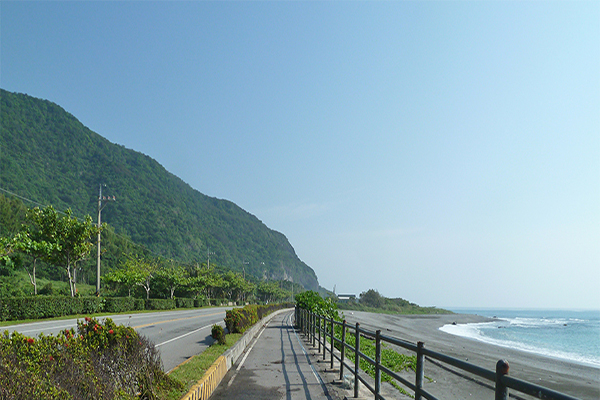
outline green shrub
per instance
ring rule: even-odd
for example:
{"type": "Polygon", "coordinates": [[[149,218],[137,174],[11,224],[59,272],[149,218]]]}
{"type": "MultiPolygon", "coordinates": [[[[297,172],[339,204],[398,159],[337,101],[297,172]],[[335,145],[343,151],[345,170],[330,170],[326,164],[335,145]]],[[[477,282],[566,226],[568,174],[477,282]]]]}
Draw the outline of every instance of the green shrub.
{"type": "Polygon", "coordinates": [[[135,299],[130,297],[106,297],[105,300],[105,304],[104,311],[107,312],[114,313],[125,312],[135,310],[135,299]]]}
{"type": "Polygon", "coordinates": [[[207,305],[207,300],[203,298],[196,298],[198,299],[194,299],[194,307],[202,307],[206,305],[207,305]]]}
{"type": "Polygon", "coordinates": [[[225,340],[225,333],[223,327],[219,325],[216,324],[212,326],[211,335],[214,340],[216,340],[219,344],[223,345],[226,343],[225,340]]]}
{"type": "Polygon", "coordinates": [[[145,309],[148,310],[166,310],[175,309],[176,307],[175,300],[171,299],[147,299],[145,302],[145,309]]]}
{"type": "Polygon", "coordinates": [[[145,300],[143,299],[136,299],[138,298],[134,299],[134,310],[139,311],[140,311],[145,309],[145,300]]]}
{"type": "Polygon", "coordinates": [[[92,317],[78,322],[78,329],[65,330],[55,337],[41,335],[36,339],[27,337],[17,332],[10,334],[6,331],[0,337],[0,399],[30,399],[37,398],[52,399],[108,399],[131,400],[140,398],[155,399],[158,386],[165,387],[179,386],[162,371],[159,354],[153,344],[130,327],[118,326],[108,318],[102,323],[92,317]]]}
{"type": "Polygon", "coordinates": [[[194,306],[194,299],[190,298],[177,298],[176,301],[176,307],[179,308],[193,308],[194,306]]]}
{"type": "Polygon", "coordinates": [[[285,308],[292,307],[293,305],[289,303],[281,303],[279,304],[270,304],[265,306],[261,305],[249,305],[242,308],[235,308],[231,310],[227,310],[225,320],[226,326],[229,333],[242,333],[261,319],[274,311],[285,308]]]}
{"type": "Polygon", "coordinates": [[[32,297],[15,297],[2,299],[2,305],[0,308],[2,312],[2,320],[9,320],[38,319],[69,315],[89,313],[93,313],[101,311],[103,306],[103,298],[94,297],[47,296],[34,296],[32,297]]]}
{"type": "Polygon", "coordinates": [[[43,295],[52,295],[56,294],[56,290],[53,287],[53,286],[52,282],[47,282],[38,292],[38,294],[43,295]]]}

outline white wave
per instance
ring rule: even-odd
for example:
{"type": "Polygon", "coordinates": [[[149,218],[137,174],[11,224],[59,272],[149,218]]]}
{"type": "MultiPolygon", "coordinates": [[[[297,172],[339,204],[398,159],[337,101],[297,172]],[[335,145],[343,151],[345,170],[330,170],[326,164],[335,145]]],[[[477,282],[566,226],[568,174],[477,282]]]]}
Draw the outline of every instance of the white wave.
{"type": "Polygon", "coordinates": [[[548,321],[540,322],[540,319],[517,318],[512,319],[500,319],[497,321],[485,323],[454,324],[448,324],[438,328],[442,331],[454,335],[490,344],[555,358],[600,367],[600,358],[585,356],[579,354],[556,350],[543,348],[512,340],[505,340],[492,338],[484,334],[485,330],[511,326],[511,327],[520,326],[528,327],[548,325],[554,325],[568,323],[558,319],[552,322],[548,321]]]}

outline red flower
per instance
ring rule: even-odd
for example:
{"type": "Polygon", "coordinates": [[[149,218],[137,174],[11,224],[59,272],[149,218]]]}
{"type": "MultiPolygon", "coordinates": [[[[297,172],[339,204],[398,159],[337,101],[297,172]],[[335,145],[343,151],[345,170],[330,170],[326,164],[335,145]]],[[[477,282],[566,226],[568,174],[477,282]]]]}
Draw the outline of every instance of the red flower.
{"type": "Polygon", "coordinates": [[[53,355],[52,357],[50,354],[49,359],[50,361],[54,361],[53,355]]]}
{"type": "Polygon", "coordinates": [[[33,344],[34,343],[34,339],[32,338],[28,338],[27,341],[29,344],[33,344]]]}
{"type": "Polygon", "coordinates": [[[111,334],[113,334],[114,333],[112,329],[110,329],[108,333],[111,334]]]}
{"type": "Polygon", "coordinates": [[[91,320],[89,317],[85,317],[85,321],[88,322],[92,321],[91,320]]]}

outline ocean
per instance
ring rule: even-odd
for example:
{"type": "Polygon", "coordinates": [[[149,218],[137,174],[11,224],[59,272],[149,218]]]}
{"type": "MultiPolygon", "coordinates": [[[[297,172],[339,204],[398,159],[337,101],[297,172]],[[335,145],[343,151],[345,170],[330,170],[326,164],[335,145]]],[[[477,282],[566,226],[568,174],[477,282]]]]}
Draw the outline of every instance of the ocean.
{"type": "Polygon", "coordinates": [[[457,313],[470,314],[498,318],[496,322],[450,325],[446,325],[440,328],[444,332],[492,344],[583,364],[589,365],[600,368],[600,311],[532,310],[469,309],[462,308],[451,310],[457,313]]]}

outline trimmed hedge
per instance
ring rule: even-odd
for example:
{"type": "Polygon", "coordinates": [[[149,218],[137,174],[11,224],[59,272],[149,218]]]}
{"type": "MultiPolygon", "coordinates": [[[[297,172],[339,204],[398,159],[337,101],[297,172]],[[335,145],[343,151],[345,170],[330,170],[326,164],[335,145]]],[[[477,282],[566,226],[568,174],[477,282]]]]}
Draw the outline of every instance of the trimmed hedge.
{"type": "Polygon", "coordinates": [[[136,299],[138,298],[134,299],[134,310],[139,311],[145,310],[145,300],[143,299],[136,299]]]}
{"type": "Polygon", "coordinates": [[[148,310],[168,310],[175,309],[176,307],[176,303],[174,299],[148,299],[146,300],[145,301],[145,309],[148,310]]]}
{"type": "Polygon", "coordinates": [[[190,298],[177,298],[176,301],[176,307],[179,308],[193,308],[194,306],[194,299],[190,298]]]}
{"type": "Polygon", "coordinates": [[[205,299],[194,299],[194,307],[199,308],[197,307],[202,307],[208,304],[208,301],[205,299]]]}
{"type": "Polygon", "coordinates": [[[103,299],[98,297],[78,297],[56,296],[36,296],[32,297],[17,297],[0,299],[0,320],[4,321],[11,320],[38,319],[55,317],[78,314],[91,314],[99,312],[103,310],[103,299]]]}
{"type": "Polygon", "coordinates": [[[225,323],[229,333],[242,333],[267,315],[275,311],[280,309],[293,307],[294,303],[279,303],[281,304],[258,305],[248,305],[243,308],[236,308],[226,311],[225,323]]]}
{"type": "Polygon", "coordinates": [[[105,298],[105,303],[104,310],[105,312],[116,313],[130,311],[135,310],[135,299],[130,297],[117,297],[113,298],[105,298]]]}

